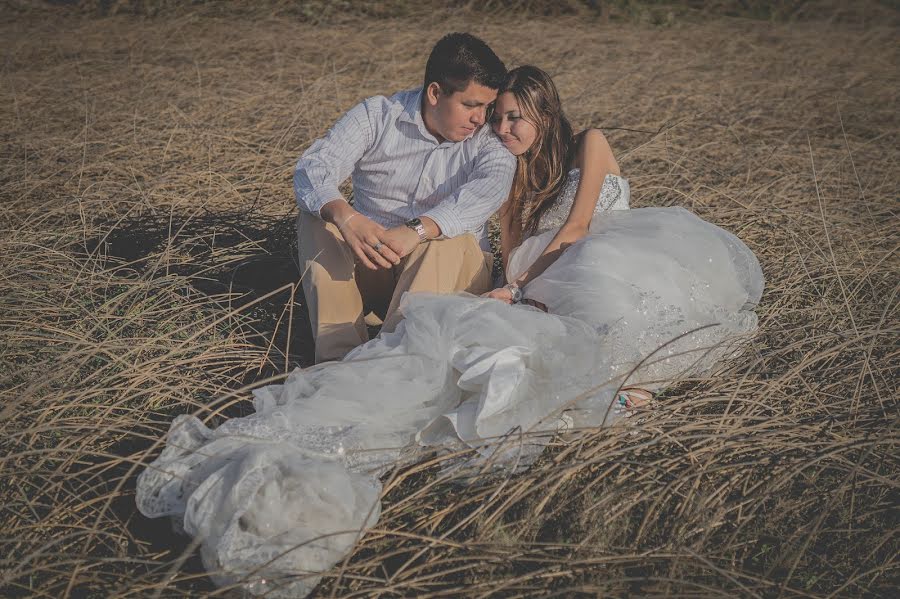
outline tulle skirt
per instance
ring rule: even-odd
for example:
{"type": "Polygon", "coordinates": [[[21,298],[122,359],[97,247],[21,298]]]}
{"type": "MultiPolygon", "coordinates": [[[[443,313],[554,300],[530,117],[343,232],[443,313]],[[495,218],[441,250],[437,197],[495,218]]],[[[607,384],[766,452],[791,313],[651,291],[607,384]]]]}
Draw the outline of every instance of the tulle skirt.
{"type": "MultiPolygon", "coordinates": [[[[755,307],[764,282],[756,257],[737,237],[679,208],[652,208],[608,213],[594,223],[588,236],[576,243],[524,290],[526,296],[546,304],[550,312],[466,295],[410,294],[401,306],[405,318],[395,332],[379,336],[350,353],[343,361],[291,372],[285,383],[255,390],[255,414],[210,428],[191,415],[174,420],[163,453],[138,478],[137,505],[146,516],[173,516],[188,534],[200,538],[203,561],[218,584],[241,582],[252,593],[284,598],[306,595],[318,581],[316,576],[346,555],[362,532],[378,520],[381,473],[405,452],[473,449],[461,462],[488,461],[498,467],[526,467],[540,451],[550,434],[562,428],[608,425],[618,417],[612,402],[617,388],[627,383],[653,389],[716,367],[756,325],[755,307]]],[[[527,239],[510,259],[512,277],[536,260],[556,231],[527,239]]]]}

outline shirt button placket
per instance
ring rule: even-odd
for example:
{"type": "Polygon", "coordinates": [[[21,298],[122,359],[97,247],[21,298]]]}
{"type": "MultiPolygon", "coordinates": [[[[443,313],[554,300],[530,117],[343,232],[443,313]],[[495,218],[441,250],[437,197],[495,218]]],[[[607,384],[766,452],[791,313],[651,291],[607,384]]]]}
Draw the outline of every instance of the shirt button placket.
{"type": "Polygon", "coordinates": [[[431,171],[431,166],[437,149],[433,149],[429,154],[423,166],[422,172],[420,176],[415,195],[415,197],[412,202],[413,216],[419,216],[416,211],[414,205],[421,202],[421,200],[431,195],[433,191],[433,182],[429,174],[431,171]]]}

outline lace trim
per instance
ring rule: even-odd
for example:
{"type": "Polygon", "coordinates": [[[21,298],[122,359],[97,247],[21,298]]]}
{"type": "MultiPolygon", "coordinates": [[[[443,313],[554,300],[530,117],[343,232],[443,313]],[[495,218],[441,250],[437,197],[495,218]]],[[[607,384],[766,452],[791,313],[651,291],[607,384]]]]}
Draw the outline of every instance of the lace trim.
{"type": "MultiPolygon", "coordinates": [[[[580,169],[576,167],[568,171],[568,179],[553,204],[542,216],[536,232],[541,232],[551,229],[561,227],[567,219],[571,210],[580,180],[580,169]]],[[[624,179],[618,175],[608,174],[604,180],[594,212],[596,214],[613,209],[616,205],[620,203],[626,193],[624,179]]],[[[528,214],[531,210],[526,210],[523,214],[528,214]]]]}

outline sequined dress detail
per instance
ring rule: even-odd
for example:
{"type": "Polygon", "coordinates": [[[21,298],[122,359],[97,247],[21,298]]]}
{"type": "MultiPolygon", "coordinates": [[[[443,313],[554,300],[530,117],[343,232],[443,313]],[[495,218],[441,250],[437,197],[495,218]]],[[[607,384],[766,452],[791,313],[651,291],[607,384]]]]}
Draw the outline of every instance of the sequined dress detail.
{"type": "MultiPolygon", "coordinates": [[[[568,172],[567,180],[553,206],[541,215],[536,234],[561,227],[567,219],[573,205],[580,179],[580,169],[574,168],[568,172]]],[[[630,202],[630,187],[628,182],[625,178],[609,173],[605,178],[601,188],[600,195],[594,211],[595,215],[610,210],[624,210],[629,208],[630,202]]]]}

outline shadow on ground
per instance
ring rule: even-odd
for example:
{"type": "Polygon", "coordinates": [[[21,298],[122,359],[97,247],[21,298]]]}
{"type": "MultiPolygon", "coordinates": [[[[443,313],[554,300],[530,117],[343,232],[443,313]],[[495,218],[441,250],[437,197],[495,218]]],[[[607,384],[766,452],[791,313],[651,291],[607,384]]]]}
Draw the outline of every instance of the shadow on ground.
{"type": "MultiPolygon", "coordinates": [[[[255,331],[254,342],[271,349],[273,362],[285,370],[311,365],[313,361],[313,346],[308,314],[300,285],[301,274],[297,259],[294,215],[276,217],[250,212],[230,212],[189,217],[148,214],[101,226],[106,233],[88,244],[88,252],[98,250],[143,277],[176,276],[185,277],[191,288],[219,301],[219,309],[239,311],[252,319],[255,331]]],[[[278,373],[274,370],[259,373],[260,378],[278,373]]]]}

